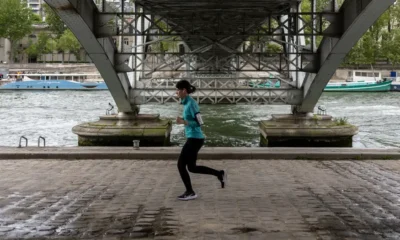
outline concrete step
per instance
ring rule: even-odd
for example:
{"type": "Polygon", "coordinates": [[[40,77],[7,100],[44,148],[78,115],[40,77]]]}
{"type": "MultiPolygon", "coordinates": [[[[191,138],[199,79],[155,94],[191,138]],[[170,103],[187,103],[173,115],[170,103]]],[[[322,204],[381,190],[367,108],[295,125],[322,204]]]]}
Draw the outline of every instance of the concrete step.
{"type": "MultiPolygon", "coordinates": [[[[240,159],[247,160],[253,159],[272,160],[284,159],[293,160],[359,160],[376,159],[389,160],[400,159],[400,149],[395,148],[381,149],[336,148],[257,148],[235,147],[204,147],[199,154],[199,159],[210,160],[236,160],[240,159]]],[[[24,147],[20,148],[14,147],[0,147],[0,159],[4,160],[15,159],[58,159],[69,160],[92,159],[120,159],[143,160],[176,160],[180,153],[181,147],[141,147],[139,150],[132,147],[40,147],[24,147]]]]}

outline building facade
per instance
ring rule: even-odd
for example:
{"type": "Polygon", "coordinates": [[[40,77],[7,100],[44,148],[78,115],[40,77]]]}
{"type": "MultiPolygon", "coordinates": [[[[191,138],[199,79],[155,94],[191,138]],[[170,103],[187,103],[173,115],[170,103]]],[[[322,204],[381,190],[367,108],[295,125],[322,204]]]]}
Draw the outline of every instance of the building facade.
{"type": "Polygon", "coordinates": [[[43,8],[44,0],[27,0],[28,8],[29,6],[32,10],[32,12],[42,17],[43,19],[44,15],[44,11],[43,8]]]}
{"type": "Polygon", "coordinates": [[[10,42],[8,40],[4,38],[0,38],[0,63],[8,63],[9,61],[9,55],[11,48],[10,42]]]}

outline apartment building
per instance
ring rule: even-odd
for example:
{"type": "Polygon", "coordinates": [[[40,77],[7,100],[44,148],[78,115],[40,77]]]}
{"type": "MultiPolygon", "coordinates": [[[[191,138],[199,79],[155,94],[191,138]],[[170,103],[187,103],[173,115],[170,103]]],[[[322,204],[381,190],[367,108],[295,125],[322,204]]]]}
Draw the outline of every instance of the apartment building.
{"type": "Polygon", "coordinates": [[[28,7],[30,7],[34,13],[42,17],[43,19],[44,15],[44,11],[43,8],[44,0],[27,0],[28,7]]]}

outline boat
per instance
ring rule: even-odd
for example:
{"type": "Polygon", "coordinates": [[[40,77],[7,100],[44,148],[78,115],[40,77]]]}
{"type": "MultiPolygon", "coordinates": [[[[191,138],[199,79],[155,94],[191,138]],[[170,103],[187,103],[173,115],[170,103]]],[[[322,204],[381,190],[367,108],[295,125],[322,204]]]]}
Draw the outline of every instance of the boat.
{"type": "Polygon", "coordinates": [[[392,80],[385,80],[387,79],[380,81],[368,81],[346,82],[330,83],[325,87],[324,91],[327,92],[385,92],[390,91],[392,82],[392,80]]]}
{"type": "Polygon", "coordinates": [[[372,70],[354,70],[348,72],[348,78],[344,83],[343,81],[337,82],[332,82],[328,83],[324,90],[326,92],[383,92],[390,91],[391,87],[392,80],[388,78],[382,79],[381,72],[377,72],[372,70]]]}
{"type": "Polygon", "coordinates": [[[346,80],[346,82],[375,82],[381,80],[382,80],[382,76],[381,72],[377,72],[373,70],[353,70],[348,72],[348,77],[346,80]]]}
{"type": "Polygon", "coordinates": [[[391,85],[391,91],[400,91],[400,82],[398,81],[393,81],[391,85]]]}
{"type": "Polygon", "coordinates": [[[107,86],[99,74],[31,74],[17,73],[15,74],[9,74],[8,81],[0,86],[0,90],[108,90],[107,86]]]}

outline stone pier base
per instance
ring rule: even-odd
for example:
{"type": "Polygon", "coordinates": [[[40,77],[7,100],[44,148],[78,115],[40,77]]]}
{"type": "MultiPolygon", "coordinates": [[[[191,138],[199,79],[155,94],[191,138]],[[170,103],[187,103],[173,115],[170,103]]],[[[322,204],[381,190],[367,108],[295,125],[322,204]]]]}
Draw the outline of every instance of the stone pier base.
{"type": "Polygon", "coordinates": [[[120,114],[116,115],[108,115],[100,117],[99,121],[84,123],[73,127],[72,132],[78,135],[78,146],[133,146],[133,140],[140,140],[140,146],[170,146],[170,135],[172,128],[172,122],[168,120],[159,119],[159,115],[141,114],[136,116],[127,114],[120,114]]]}
{"type": "Polygon", "coordinates": [[[289,114],[285,115],[272,115],[272,119],[259,122],[260,134],[260,146],[263,147],[352,147],[352,137],[358,133],[358,128],[355,126],[350,124],[343,120],[333,120],[331,116],[327,115],[303,115],[299,116],[289,114]]]}

